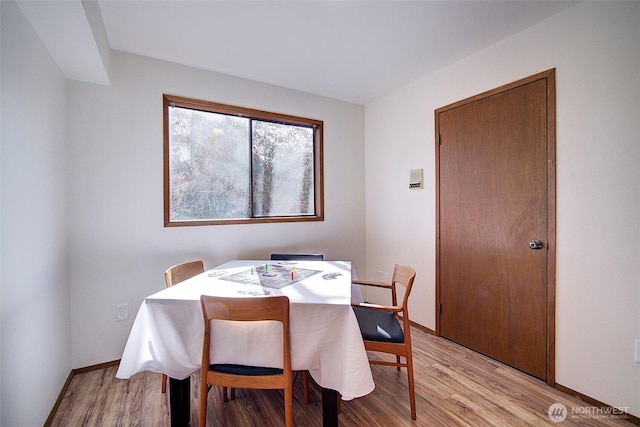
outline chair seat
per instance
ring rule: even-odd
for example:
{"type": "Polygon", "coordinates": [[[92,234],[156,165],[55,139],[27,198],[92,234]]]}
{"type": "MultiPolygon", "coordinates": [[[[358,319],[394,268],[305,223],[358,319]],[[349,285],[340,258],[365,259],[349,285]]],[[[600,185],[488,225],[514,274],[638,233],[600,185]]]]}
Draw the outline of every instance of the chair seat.
{"type": "Polygon", "coordinates": [[[229,374],[251,376],[274,375],[282,374],[284,370],[277,368],[261,367],[251,366],[232,364],[214,364],[210,365],[210,369],[217,372],[225,373],[229,374]]]}
{"type": "Polygon", "coordinates": [[[404,343],[404,333],[397,319],[393,313],[379,310],[361,307],[353,307],[353,309],[358,321],[363,339],[370,341],[397,343],[404,343]]]}

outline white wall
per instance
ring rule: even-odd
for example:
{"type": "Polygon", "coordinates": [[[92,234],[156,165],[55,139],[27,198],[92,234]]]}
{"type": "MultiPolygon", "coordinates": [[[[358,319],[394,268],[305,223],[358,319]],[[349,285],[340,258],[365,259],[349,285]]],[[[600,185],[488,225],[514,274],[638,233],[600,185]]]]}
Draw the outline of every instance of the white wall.
{"type": "Polygon", "coordinates": [[[0,426],[34,426],[43,424],[71,370],[71,352],[68,236],[68,157],[66,95],[66,81],[41,42],[14,2],[1,1],[1,73],[2,113],[0,182],[1,186],[1,300],[0,369],[2,381],[0,426]]]}
{"type": "Polygon", "coordinates": [[[557,235],[556,382],[613,406],[629,407],[633,415],[640,416],[640,364],[634,363],[634,340],[640,336],[640,99],[640,2],[586,2],[577,5],[533,27],[421,79],[365,106],[367,247],[367,274],[374,277],[380,269],[390,270],[396,261],[416,266],[417,278],[411,303],[412,319],[430,328],[435,328],[435,187],[434,109],[551,68],[556,68],[557,118],[557,235]],[[425,168],[425,190],[407,190],[409,169],[425,168]]]}
{"type": "Polygon", "coordinates": [[[144,297],[164,288],[163,271],[173,264],[193,259],[204,259],[206,269],[235,258],[264,258],[274,251],[304,251],[324,253],[327,258],[351,260],[357,269],[364,271],[364,110],[361,106],[133,55],[114,52],[112,60],[112,86],[108,87],[69,81],[69,113],[71,152],[71,278],[73,367],[77,368],[120,358],[134,317],[144,297]],[[325,222],[163,228],[163,178],[162,93],[183,96],[324,120],[325,222]],[[116,322],[116,304],[129,303],[130,321],[116,322]]]}

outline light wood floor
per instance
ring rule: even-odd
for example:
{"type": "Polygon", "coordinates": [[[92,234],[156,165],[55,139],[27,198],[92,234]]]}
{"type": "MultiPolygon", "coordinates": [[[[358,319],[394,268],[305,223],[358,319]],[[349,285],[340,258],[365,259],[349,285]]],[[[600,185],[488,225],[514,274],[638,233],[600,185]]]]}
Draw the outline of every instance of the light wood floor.
{"type": "MultiPolygon", "coordinates": [[[[632,423],[623,419],[595,414],[589,418],[590,405],[548,386],[543,382],[444,339],[429,334],[419,329],[413,328],[417,410],[418,420],[411,422],[405,371],[399,372],[393,367],[371,366],[376,388],[370,395],[348,402],[342,402],[339,422],[341,426],[553,426],[632,426],[632,423]],[[563,403],[569,412],[566,420],[556,425],[548,416],[548,408],[555,403],[563,403]]],[[[115,379],[116,367],[111,367],[74,376],[52,423],[53,426],[169,426],[168,394],[161,394],[161,375],[147,372],[137,374],[128,380],[115,379]]],[[[232,427],[279,426],[284,424],[283,398],[280,391],[258,390],[237,390],[236,400],[222,404],[218,390],[214,388],[209,392],[207,425],[232,427]]],[[[313,383],[311,387],[311,403],[307,405],[303,403],[301,380],[297,377],[294,392],[294,425],[299,426],[322,426],[320,389],[313,383]]],[[[197,425],[197,410],[199,402],[197,395],[198,378],[196,374],[192,378],[191,425],[197,425]]]]}

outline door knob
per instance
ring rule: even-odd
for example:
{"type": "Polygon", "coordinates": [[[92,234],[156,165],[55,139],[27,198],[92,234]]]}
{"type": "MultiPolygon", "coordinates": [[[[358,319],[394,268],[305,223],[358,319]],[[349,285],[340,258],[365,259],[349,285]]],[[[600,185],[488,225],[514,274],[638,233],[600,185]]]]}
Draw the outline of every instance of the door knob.
{"type": "Polygon", "coordinates": [[[540,240],[531,240],[529,243],[529,245],[530,249],[537,250],[542,249],[544,245],[542,241],[540,240]]]}

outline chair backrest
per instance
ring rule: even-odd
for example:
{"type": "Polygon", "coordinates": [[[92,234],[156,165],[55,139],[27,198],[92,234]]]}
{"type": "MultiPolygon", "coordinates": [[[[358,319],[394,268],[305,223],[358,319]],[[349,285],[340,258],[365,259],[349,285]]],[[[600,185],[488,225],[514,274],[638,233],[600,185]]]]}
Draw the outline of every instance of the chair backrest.
{"type": "Polygon", "coordinates": [[[323,254],[300,253],[296,254],[274,253],[271,256],[271,260],[296,260],[319,261],[323,261],[324,259],[323,254]]]}
{"type": "Polygon", "coordinates": [[[204,265],[202,260],[196,260],[198,261],[193,261],[175,265],[166,270],[164,274],[166,285],[168,287],[170,287],[185,280],[204,272],[204,265]]]}
{"type": "Polygon", "coordinates": [[[392,289],[392,303],[394,306],[398,306],[397,291],[397,284],[403,285],[405,289],[402,303],[401,305],[406,314],[408,306],[408,300],[413,284],[416,274],[415,270],[410,267],[398,264],[395,264],[394,270],[391,283],[392,289]]]}
{"type": "Polygon", "coordinates": [[[285,296],[247,297],[222,297],[201,295],[201,303],[204,320],[204,331],[202,361],[202,366],[209,366],[211,330],[211,320],[248,321],[277,321],[282,323],[283,337],[283,371],[291,371],[289,324],[289,299],[285,296]]]}

